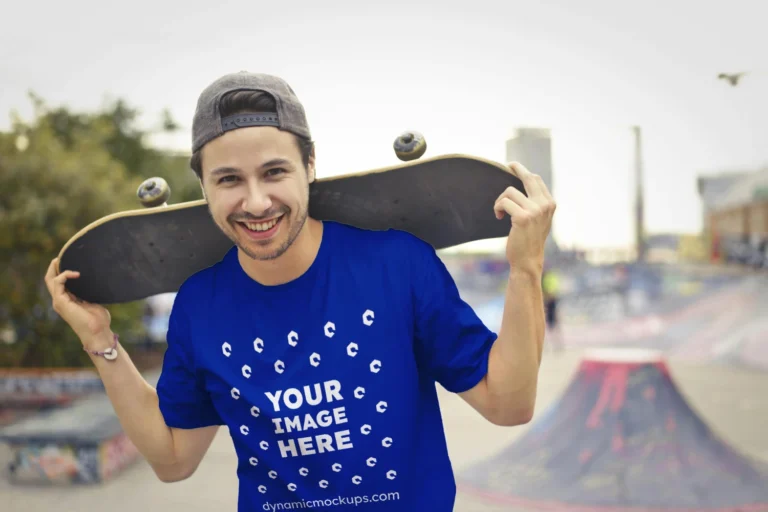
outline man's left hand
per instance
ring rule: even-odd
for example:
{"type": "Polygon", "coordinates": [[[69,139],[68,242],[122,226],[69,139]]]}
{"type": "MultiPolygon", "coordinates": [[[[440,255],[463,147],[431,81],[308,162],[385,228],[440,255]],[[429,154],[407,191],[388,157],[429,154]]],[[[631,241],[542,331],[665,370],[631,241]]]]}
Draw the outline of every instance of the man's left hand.
{"type": "Polygon", "coordinates": [[[503,219],[505,213],[510,215],[512,227],[508,236],[506,254],[512,268],[541,273],[543,266],[545,243],[551,229],[552,219],[556,208],[556,204],[542,178],[531,172],[518,162],[511,162],[509,167],[513,174],[521,179],[528,196],[513,187],[509,187],[499,196],[494,205],[494,211],[497,219],[503,219]]]}

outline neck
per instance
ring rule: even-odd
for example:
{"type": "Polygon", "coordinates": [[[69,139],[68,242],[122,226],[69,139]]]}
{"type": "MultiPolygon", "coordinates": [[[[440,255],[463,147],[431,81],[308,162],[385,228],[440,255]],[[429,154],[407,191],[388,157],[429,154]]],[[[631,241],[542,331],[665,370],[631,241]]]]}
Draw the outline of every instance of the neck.
{"type": "Polygon", "coordinates": [[[323,236],[323,223],[308,217],[300,233],[288,249],[282,255],[275,259],[266,261],[254,260],[238,249],[238,260],[245,273],[260,284],[268,286],[273,286],[287,283],[298,278],[308,270],[317,256],[323,236]]]}

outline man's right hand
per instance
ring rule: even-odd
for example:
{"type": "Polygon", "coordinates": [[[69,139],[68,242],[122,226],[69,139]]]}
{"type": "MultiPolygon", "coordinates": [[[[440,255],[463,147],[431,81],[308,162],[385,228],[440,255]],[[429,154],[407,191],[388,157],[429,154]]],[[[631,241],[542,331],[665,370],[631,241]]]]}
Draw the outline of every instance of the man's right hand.
{"type": "Polygon", "coordinates": [[[45,277],[45,281],[52,298],[52,307],[70,326],[78,336],[87,350],[102,350],[112,345],[113,339],[110,329],[111,317],[109,311],[101,305],[94,304],[83,301],[66,290],[65,284],[68,279],[76,279],[81,275],[77,271],[67,271],[57,274],[58,259],[53,259],[50,264],[45,277]]]}
{"type": "MultiPolygon", "coordinates": [[[[132,362],[128,353],[118,348],[121,356],[111,361],[93,357],[106,391],[125,433],[145,458],[162,481],[169,482],[182,480],[194,473],[208,449],[218,429],[217,425],[193,429],[172,429],[167,426],[159,405],[159,398],[156,391],[144,378],[132,362]]],[[[66,280],[79,278],[79,272],[65,271],[57,275],[58,262],[55,258],[49,266],[45,280],[53,302],[53,308],[71,327],[80,338],[87,351],[102,351],[112,346],[114,339],[110,327],[110,315],[107,309],[97,304],[92,304],[81,300],[65,289],[66,280]]]]}

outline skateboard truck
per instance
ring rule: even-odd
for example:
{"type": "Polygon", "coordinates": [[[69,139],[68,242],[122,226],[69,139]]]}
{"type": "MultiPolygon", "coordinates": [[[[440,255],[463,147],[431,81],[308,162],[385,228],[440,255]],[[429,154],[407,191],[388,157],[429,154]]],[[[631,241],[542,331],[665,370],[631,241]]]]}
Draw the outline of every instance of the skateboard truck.
{"type": "Polygon", "coordinates": [[[170,196],[171,192],[169,185],[163,178],[158,177],[154,177],[148,179],[141,183],[137,190],[137,196],[142,205],[147,208],[167,206],[167,202],[170,196]]]}
{"type": "Polygon", "coordinates": [[[418,159],[426,152],[426,141],[424,137],[421,133],[414,131],[406,131],[396,138],[393,144],[393,147],[397,157],[403,161],[409,161],[418,159]]]}

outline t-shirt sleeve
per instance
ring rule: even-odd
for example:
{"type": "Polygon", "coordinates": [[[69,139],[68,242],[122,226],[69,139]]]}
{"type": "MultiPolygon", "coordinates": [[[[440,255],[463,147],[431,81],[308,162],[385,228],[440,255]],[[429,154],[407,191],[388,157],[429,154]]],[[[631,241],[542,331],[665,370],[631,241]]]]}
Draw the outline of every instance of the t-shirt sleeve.
{"type": "Polygon", "coordinates": [[[167,425],[173,428],[190,429],[223,424],[223,423],[212,402],[196,369],[191,343],[189,319],[179,300],[181,298],[178,294],[170,316],[167,334],[167,347],[164,357],[161,374],[157,386],[160,409],[167,425]]]}
{"type": "Polygon", "coordinates": [[[455,282],[442,261],[431,246],[419,240],[416,244],[415,253],[410,255],[412,291],[414,302],[416,349],[416,356],[420,366],[448,391],[457,393],[469,390],[481,381],[487,373],[490,350],[497,336],[482,321],[470,306],[461,298],[455,282]]]}

